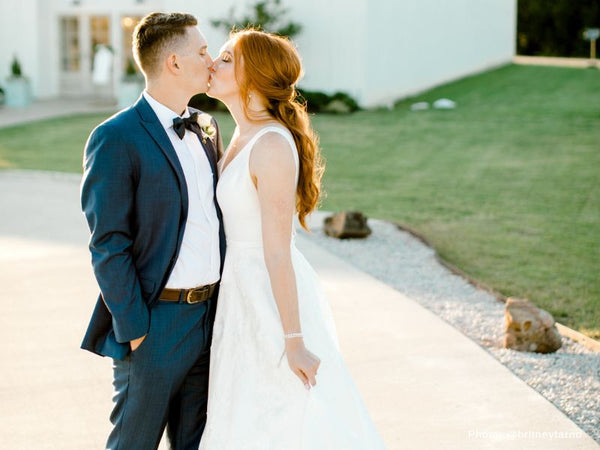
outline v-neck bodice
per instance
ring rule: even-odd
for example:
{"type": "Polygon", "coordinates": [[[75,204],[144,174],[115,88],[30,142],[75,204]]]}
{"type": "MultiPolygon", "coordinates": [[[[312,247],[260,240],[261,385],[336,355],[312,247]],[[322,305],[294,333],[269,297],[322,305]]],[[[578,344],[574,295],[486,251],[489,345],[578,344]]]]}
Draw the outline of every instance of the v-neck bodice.
{"type": "MultiPolygon", "coordinates": [[[[259,130],[224,167],[219,167],[220,175],[217,187],[217,198],[223,215],[223,219],[228,246],[237,242],[249,243],[253,245],[262,246],[261,213],[258,195],[250,173],[249,162],[252,148],[259,138],[269,132],[274,132],[283,136],[288,142],[293,153],[296,167],[295,183],[298,179],[299,161],[295,142],[289,130],[278,126],[268,126],[259,130]]],[[[227,154],[220,160],[225,162],[227,154]]]]}

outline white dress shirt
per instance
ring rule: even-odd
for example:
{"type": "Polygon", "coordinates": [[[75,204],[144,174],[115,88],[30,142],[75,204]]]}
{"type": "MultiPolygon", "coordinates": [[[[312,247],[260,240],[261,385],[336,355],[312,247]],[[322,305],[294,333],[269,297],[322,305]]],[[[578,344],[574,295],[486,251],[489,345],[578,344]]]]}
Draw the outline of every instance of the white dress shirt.
{"type": "MultiPolygon", "coordinates": [[[[213,283],[219,280],[220,273],[219,223],[213,198],[214,194],[212,169],[198,136],[194,133],[186,129],[185,137],[181,140],[173,129],[173,119],[180,116],[150,96],[146,90],[143,95],[153,109],[166,132],[175,150],[184,173],[188,192],[188,212],[186,224],[180,251],[173,270],[165,287],[177,289],[191,288],[213,283]]],[[[189,117],[189,111],[187,107],[182,117],[189,117]]]]}

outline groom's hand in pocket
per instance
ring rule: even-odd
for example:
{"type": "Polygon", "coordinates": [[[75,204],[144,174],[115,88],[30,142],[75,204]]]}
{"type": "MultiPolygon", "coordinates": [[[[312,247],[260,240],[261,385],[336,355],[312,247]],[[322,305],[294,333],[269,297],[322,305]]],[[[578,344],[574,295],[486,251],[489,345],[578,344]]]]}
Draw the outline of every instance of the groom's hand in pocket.
{"type": "Polygon", "coordinates": [[[130,347],[132,352],[136,350],[146,338],[146,335],[143,336],[130,341],[130,347]]]}

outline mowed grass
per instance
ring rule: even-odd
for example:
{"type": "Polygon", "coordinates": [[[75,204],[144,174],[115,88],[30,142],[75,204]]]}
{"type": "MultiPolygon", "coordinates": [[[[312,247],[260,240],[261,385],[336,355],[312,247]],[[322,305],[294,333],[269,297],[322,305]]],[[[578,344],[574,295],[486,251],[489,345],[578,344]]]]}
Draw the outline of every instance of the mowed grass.
{"type": "Polygon", "coordinates": [[[396,220],[415,228],[429,240],[443,258],[504,295],[527,298],[551,312],[558,321],[600,339],[600,71],[533,67],[509,66],[438,88],[398,105],[395,111],[363,112],[344,118],[321,116],[315,119],[328,165],[325,180],[328,195],[324,205],[327,209],[359,209],[374,217],[396,220]],[[458,109],[448,111],[433,110],[410,112],[412,101],[432,101],[444,97],[457,101],[458,109]]]}
{"type": "MultiPolygon", "coordinates": [[[[442,258],[506,296],[526,297],[553,314],[558,321],[600,339],[600,70],[509,66],[452,83],[398,104],[394,110],[363,111],[347,116],[319,115],[313,118],[327,163],[323,208],[331,210],[359,209],[371,217],[398,221],[422,233],[436,249],[442,258]],[[458,109],[446,111],[433,110],[410,112],[410,104],[415,101],[431,101],[444,97],[457,101],[458,109]]],[[[0,130],[0,166],[80,172],[82,147],[91,129],[106,116],[88,115],[47,121],[0,130]]],[[[228,114],[215,114],[226,137],[230,136],[234,125],[228,114]]]]}

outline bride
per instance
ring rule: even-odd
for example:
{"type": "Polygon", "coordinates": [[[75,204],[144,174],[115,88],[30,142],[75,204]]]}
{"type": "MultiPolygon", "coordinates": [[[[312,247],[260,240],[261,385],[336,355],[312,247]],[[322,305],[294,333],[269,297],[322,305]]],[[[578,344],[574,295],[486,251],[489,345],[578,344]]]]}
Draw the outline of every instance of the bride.
{"type": "Polygon", "coordinates": [[[359,450],[385,449],[383,444],[341,356],[331,312],[315,273],[294,244],[293,218],[296,214],[301,225],[306,228],[305,219],[318,202],[322,168],[317,138],[312,129],[304,106],[297,102],[295,86],[302,72],[299,55],[288,39],[255,30],[245,30],[231,35],[213,66],[208,94],[224,102],[235,120],[237,126],[229,146],[219,163],[218,200],[223,213],[227,248],[212,338],[207,421],[200,446],[203,450],[359,450]]]}

